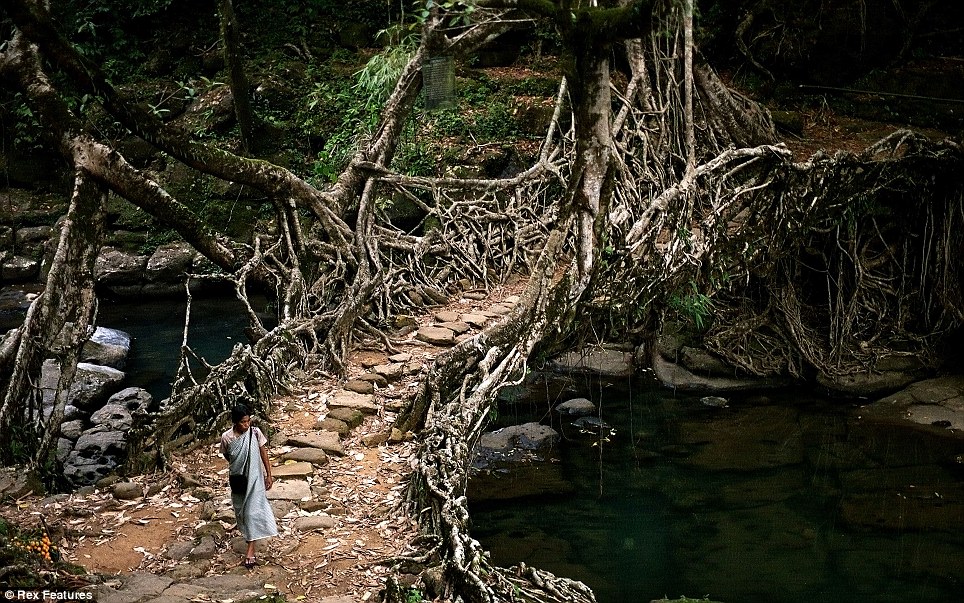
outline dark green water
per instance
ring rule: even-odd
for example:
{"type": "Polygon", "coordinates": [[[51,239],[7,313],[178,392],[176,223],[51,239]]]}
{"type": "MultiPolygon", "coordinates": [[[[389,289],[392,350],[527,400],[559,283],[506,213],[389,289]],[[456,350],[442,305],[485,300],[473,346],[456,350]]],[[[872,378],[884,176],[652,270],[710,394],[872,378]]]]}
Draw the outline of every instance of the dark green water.
{"type": "MultiPolygon", "coordinates": [[[[99,310],[98,325],[123,331],[132,336],[131,349],[125,369],[127,375],[123,387],[141,387],[150,392],[156,401],[168,397],[176,371],[183,334],[186,303],[172,298],[134,303],[102,301],[99,310]]],[[[188,343],[208,363],[215,364],[225,359],[236,344],[247,342],[242,330],[248,325],[240,302],[233,298],[211,297],[192,300],[191,321],[188,343]]]]}
{"type": "Polygon", "coordinates": [[[608,442],[571,428],[550,412],[546,393],[500,406],[500,426],[537,420],[562,430],[564,440],[554,454],[559,462],[540,469],[568,483],[573,491],[512,500],[472,503],[473,535],[492,553],[493,563],[506,566],[521,562],[584,581],[593,588],[600,603],[645,602],[662,597],[706,597],[730,603],[777,602],[947,602],[964,600],[964,490],[959,469],[939,462],[922,463],[921,443],[900,433],[868,433],[854,427],[855,406],[802,393],[730,398],[729,408],[710,408],[694,396],[677,395],[653,383],[625,386],[576,383],[559,400],[585,395],[601,407],[601,418],[617,429],[608,442]]]}

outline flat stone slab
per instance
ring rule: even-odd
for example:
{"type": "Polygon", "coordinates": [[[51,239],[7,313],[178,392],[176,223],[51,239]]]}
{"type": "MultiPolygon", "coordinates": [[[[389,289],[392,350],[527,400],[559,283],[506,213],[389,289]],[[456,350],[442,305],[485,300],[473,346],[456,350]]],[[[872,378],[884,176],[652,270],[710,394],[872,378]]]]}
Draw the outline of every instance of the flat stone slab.
{"type": "Polygon", "coordinates": [[[279,480],[274,483],[272,488],[266,491],[267,500],[282,500],[298,501],[312,497],[310,486],[306,480],[279,480]]]}
{"type": "Polygon", "coordinates": [[[283,455],[282,458],[286,460],[305,461],[317,466],[322,466],[328,463],[329,459],[327,454],[324,450],[317,448],[299,448],[283,455]]]}
{"type": "Polygon", "coordinates": [[[333,418],[329,417],[317,422],[314,428],[321,431],[330,431],[338,433],[342,437],[346,436],[350,433],[351,427],[346,422],[333,418]]]}
{"type": "Polygon", "coordinates": [[[356,427],[362,423],[364,419],[364,414],[358,410],[350,408],[336,408],[329,411],[328,418],[335,419],[344,422],[351,428],[356,427]]]}
{"type": "Polygon", "coordinates": [[[404,364],[394,363],[389,364],[380,365],[373,368],[375,373],[384,377],[387,381],[391,382],[396,381],[401,378],[404,373],[404,364]]]}
{"type": "Polygon", "coordinates": [[[492,306],[487,310],[498,315],[506,315],[512,311],[512,307],[499,304],[492,306]]]}
{"type": "Polygon", "coordinates": [[[334,528],[339,524],[336,518],[326,515],[316,516],[300,517],[294,520],[293,527],[302,532],[317,531],[334,528]]]}
{"type": "Polygon", "coordinates": [[[371,394],[374,392],[374,385],[371,381],[358,379],[354,379],[345,383],[344,388],[347,391],[364,395],[371,394]]]}
{"type": "Polygon", "coordinates": [[[412,359],[412,355],[407,353],[399,353],[393,355],[389,357],[389,361],[396,363],[407,363],[412,359]]]}
{"type": "Polygon", "coordinates": [[[460,316],[459,321],[467,324],[473,327],[482,328],[489,320],[489,318],[483,315],[479,314],[464,314],[460,316]]]}
{"type": "Polygon", "coordinates": [[[310,462],[301,461],[277,466],[272,468],[272,475],[277,478],[298,477],[302,477],[314,474],[314,468],[310,462]]]}
{"type": "Polygon", "coordinates": [[[458,313],[450,311],[443,311],[435,314],[435,320],[442,323],[447,322],[454,322],[459,320],[459,317],[458,313]]]}
{"type": "Polygon", "coordinates": [[[288,445],[306,448],[315,448],[320,449],[331,455],[342,456],[345,454],[344,448],[340,440],[340,436],[336,432],[324,431],[319,431],[307,434],[290,436],[288,439],[288,445]]]}
{"type": "Polygon", "coordinates": [[[454,345],[455,341],[455,334],[452,330],[440,327],[428,326],[419,329],[416,334],[416,339],[429,343],[433,345],[446,346],[454,345]]]}
{"type": "Polygon", "coordinates": [[[471,329],[470,325],[463,322],[457,321],[453,321],[447,322],[440,323],[436,326],[443,328],[448,329],[458,335],[467,332],[471,329]]]}
{"type": "Polygon", "coordinates": [[[369,415],[377,413],[379,409],[375,402],[373,395],[360,394],[353,392],[341,391],[334,394],[328,401],[328,408],[332,410],[340,408],[346,408],[356,410],[369,415]]]}

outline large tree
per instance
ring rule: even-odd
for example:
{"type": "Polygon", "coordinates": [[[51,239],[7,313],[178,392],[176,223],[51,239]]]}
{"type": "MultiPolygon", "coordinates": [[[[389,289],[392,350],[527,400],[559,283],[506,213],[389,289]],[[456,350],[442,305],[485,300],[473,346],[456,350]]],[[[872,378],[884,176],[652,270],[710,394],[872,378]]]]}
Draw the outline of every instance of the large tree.
{"type": "Polygon", "coordinates": [[[170,402],[137,442],[134,462],[143,463],[181,443],[212,434],[236,398],[252,397],[264,405],[288,383],[291,368],[310,362],[320,370],[338,372],[355,343],[367,338],[393,346],[379,325],[395,313],[442,299],[459,274],[485,281],[522,270],[530,277],[521,301],[507,319],[440,355],[396,427],[421,431],[419,459],[408,493],[430,543],[417,562],[441,568],[437,594],[469,601],[512,600],[518,591],[534,600],[593,600],[585,586],[529,568],[488,568],[480,547],[470,536],[465,490],[470,452],[501,386],[523,378],[532,356],[573,344],[600,313],[624,330],[656,330],[673,294],[731,302],[705,339],[717,352],[753,374],[847,373],[902,335],[923,349],[933,342],[932,334],[959,324],[960,185],[932,179],[913,214],[931,225],[924,253],[896,254],[891,233],[885,233],[863,202],[919,185],[939,166],[961,166],[958,146],[929,146],[910,133],[891,137],[861,156],[818,157],[797,165],[777,139],[766,110],[725,87],[694,46],[692,2],[528,0],[427,3],[419,43],[382,108],[380,122],[330,187],[319,189],[289,169],[192,139],[119,90],[57,30],[41,0],[7,0],[2,9],[16,26],[0,57],[0,77],[24,94],[75,172],[75,191],[47,286],[23,325],[0,344],[3,402],[0,427],[23,427],[36,465],[43,465],[62,416],[63,390],[48,418],[34,385],[43,359],[58,358],[66,384],[93,319],[91,265],[102,238],[102,202],[109,190],[169,225],[219,268],[243,301],[253,280],[277,292],[280,325],[268,332],[251,310],[251,341],[198,381],[183,362],[170,402]],[[488,180],[414,177],[392,171],[392,159],[422,84],[420,67],[429,56],[461,57],[522,20],[552,23],[561,39],[563,73],[552,118],[534,162],[515,176],[488,180]],[[235,241],[199,218],[194,199],[177,199],[84,124],[64,99],[68,92],[87,94],[123,127],[186,166],[221,179],[257,188],[273,203],[275,230],[235,241]],[[387,194],[409,197],[437,219],[438,227],[416,236],[401,230],[374,209],[387,194]],[[834,271],[824,300],[797,292],[801,248],[834,271]],[[911,293],[934,310],[912,325],[901,312],[911,293]],[[868,330],[867,315],[874,310],[890,335],[850,341],[868,330]],[[910,263],[921,276],[919,287],[890,280],[910,263]],[[838,248],[812,249],[837,223],[838,248]],[[614,55],[625,68],[620,87],[611,76],[614,55]]]}

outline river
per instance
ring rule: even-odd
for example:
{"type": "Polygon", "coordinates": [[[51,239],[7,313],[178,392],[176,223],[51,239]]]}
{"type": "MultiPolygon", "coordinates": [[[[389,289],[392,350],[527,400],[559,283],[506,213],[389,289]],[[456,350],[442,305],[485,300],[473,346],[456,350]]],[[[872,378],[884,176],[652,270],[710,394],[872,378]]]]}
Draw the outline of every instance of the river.
{"type": "Polygon", "coordinates": [[[887,438],[897,464],[874,457],[880,441],[871,446],[850,427],[860,406],[801,391],[731,397],[727,408],[708,407],[696,396],[679,395],[645,379],[630,385],[575,381],[557,401],[584,395],[600,405],[599,417],[616,429],[608,440],[573,429],[549,412],[550,398],[544,393],[500,404],[499,425],[539,421],[561,430],[564,437],[554,455],[557,461],[544,468],[568,484],[567,492],[505,501],[476,501],[471,504],[472,533],[491,553],[494,564],[506,566],[521,562],[584,581],[595,590],[599,603],[645,602],[663,597],[705,597],[729,603],[949,602],[958,601],[964,584],[964,501],[959,470],[943,464],[917,464],[913,444],[896,434],[872,434],[871,438],[887,438]]]}

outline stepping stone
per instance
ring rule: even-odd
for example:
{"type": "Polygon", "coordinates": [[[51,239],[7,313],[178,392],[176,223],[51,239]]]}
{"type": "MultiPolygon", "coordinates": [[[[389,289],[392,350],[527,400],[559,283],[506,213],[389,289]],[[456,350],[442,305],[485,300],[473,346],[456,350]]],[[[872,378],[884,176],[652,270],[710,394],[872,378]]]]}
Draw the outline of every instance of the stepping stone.
{"type": "Polygon", "coordinates": [[[324,450],[326,453],[338,456],[345,456],[344,448],[340,440],[340,436],[336,432],[324,431],[320,431],[301,435],[290,436],[288,440],[288,445],[304,448],[315,448],[324,450]]]}
{"type": "Polygon", "coordinates": [[[282,500],[299,501],[303,499],[311,497],[311,491],[310,486],[306,480],[281,480],[274,483],[272,488],[266,491],[267,500],[282,500]]]}
{"type": "Polygon", "coordinates": [[[471,339],[475,336],[471,333],[464,333],[455,338],[457,343],[461,343],[469,339],[471,339]]]}
{"type": "Polygon", "coordinates": [[[367,447],[373,448],[387,442],[390,434],[386,432],[377,432],[364,435],[362,438],[362,443],[367,447]]]}
{"type": "Polygon", "coordinates": [[[405,363],[409,362],[412,358],[411,354],[405,353],[400,353],[390,356],[389,359],[390,361],[396,363],[405,363]]]}
{"type": "Polygon", "coordinates": [[[449,322],[453,322],[458,321],[459,317],[458,313],[450,311],[443,311],[435,314],[435,320],[440,323],[449,322]]]}
{"type": "Polygon", "coordinates": [[[388,384],[387,380],[383,376],[373,373],[369,373],[361,375],[356,379],[363,381],[366,381],[370,382],[379,387],[386,387],[388,384]]]}
{"type": "Polygon", "coordinates": [[[341,436],[346,436],[350,433],[351,427],[343,421],[329,417],[317,422],[314,428],[321,431],[330,431],[338,433],[341,436]]]}
{"type": "Polygon", "coordinates": [[[380,365],[373,368],[374,372],[384,377],[389,382],[394,382],[401,378],[404,372],[404,364],[393,363],[392,364],[380,365]]]}
{"type": "Polygon", "coordinates": [[[477,328],[481,328],[488,322],[489,318],[480,314],[464,314],[460,316],[460,321],[469,325],[477,328]]]}
{"type": "Polygon", "coordinates": [[[348,408],[358,410],[365,414],[376,414],[379,409],[374,400],[374,396],[355,393],[353,392],[341,391],[334,394],[328,402],[328,408],[331,410],[338,408],[348,408]]]}
{"type": "Polygon", "coordinates": [[[476,312],[482,316],[490,319],[501,318],[502,314],[488,310],[483,310],[476,312]]]}
{"type": "Polygon", "coordinates": [[[499,304],[489,307],[490,311],[500,315],[504,315],[509,313],[512,311],[512,307],[499,304]]]}
{"type": "Polygon", "coordinates": [[[438,327],[429,326],[420,328],[417,332],[416,338],[433,345],[446,346],[452,346],[455,342],[455,333],[449,329],[438,327]]]}
{"type": "Polygon", "coordinates": [[[518,295],[513,295],[508,297],[503,300],[503,304],[511,304],[513,305],[518,303],[521,299],[518,295]]]}
{"type": "Polygon", "coordinates": [[[452,331],[456,334],[462,334],[470,330],[471,327],[467,323],[456,321],[448,322],[440,323],[436,326],[448,329],[452,331]]]}
{"type": "Polygon", "coordinates": [[[314,474],[314,469],[310,462],[301,461],[288,464],[280,465],[272,468],[272,475],[276,478],[298,477],[302,477],[314,474]]]}
{"type": "Polygon", "coordinates": [[[338,520],[328,515],[318,515],[320,516],[301,517],[293,521],[293,527],[299,531],[304,532],[318,531],[333,528],[338,525],[338,520]]]}
{"type": "Polygon", "coordinates": [[[362,412],[356,409],[348,408],[337,408],[331,410],[328,415],[328,418],[338,420],[344,422],[351,428],[355,428],[363,422],[364,416],[362,412]]]}
{"type": "Polygon", "coordinates": [[[344,386],[344,390],[361,394],[372,394],[374,391],[374,384],[370,381],[358,379],[349,380],[344,386]]]}
{"type": "Polygon", "coordinates": [[[329,459],[327,453],[323,450],[316,448],[299,448],[283,455],[281,459],[308,462],[316,466],[322,466],[328,463],[329,459]]]}
{"type": "Polygon", "coordinates": [[[462,295],[467,299],[479,301],[487,299],[487,294],[479,292],[469,292],[462,295]]]}

